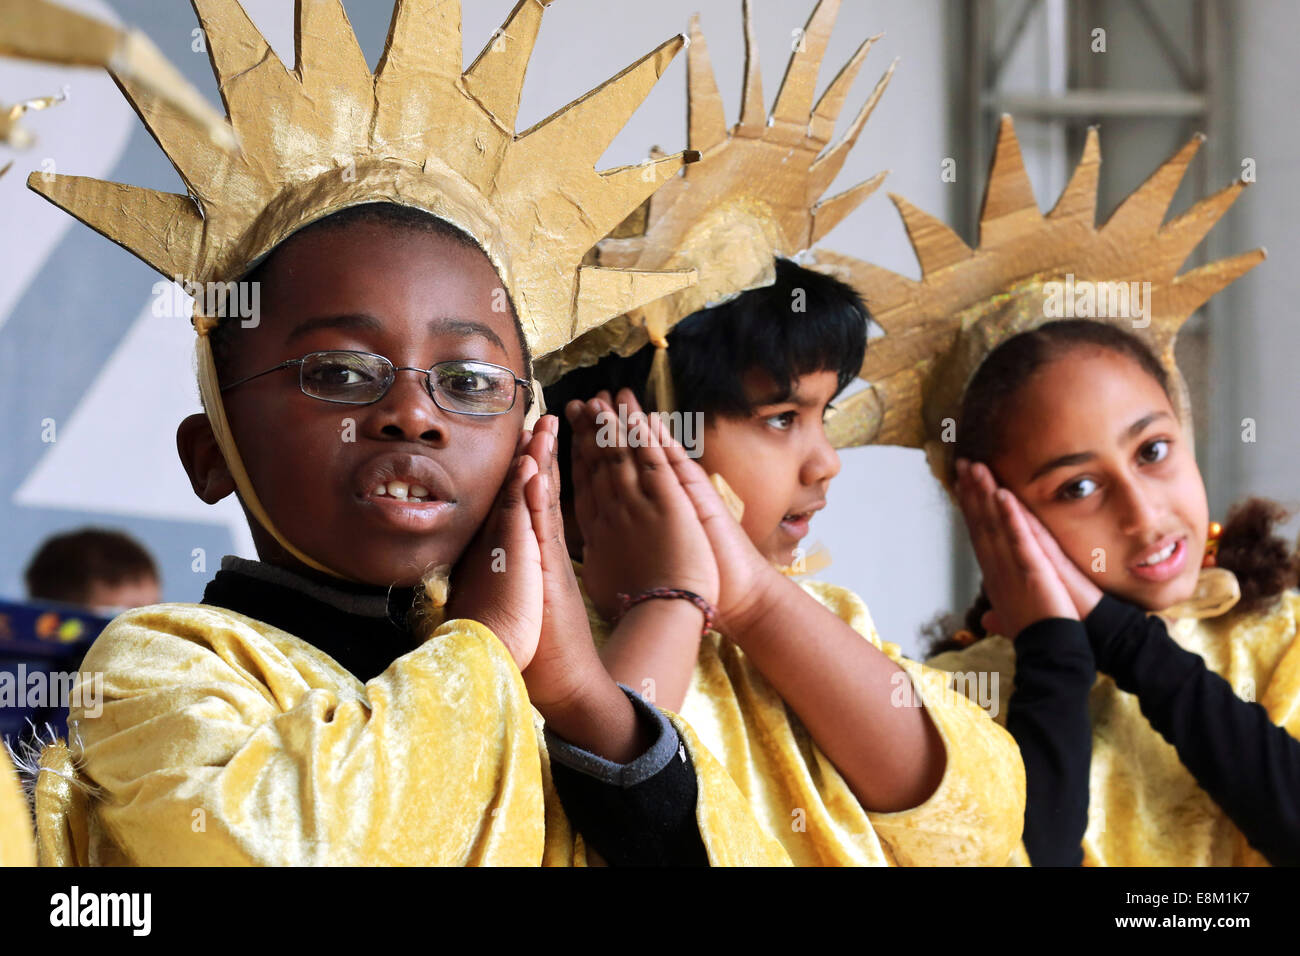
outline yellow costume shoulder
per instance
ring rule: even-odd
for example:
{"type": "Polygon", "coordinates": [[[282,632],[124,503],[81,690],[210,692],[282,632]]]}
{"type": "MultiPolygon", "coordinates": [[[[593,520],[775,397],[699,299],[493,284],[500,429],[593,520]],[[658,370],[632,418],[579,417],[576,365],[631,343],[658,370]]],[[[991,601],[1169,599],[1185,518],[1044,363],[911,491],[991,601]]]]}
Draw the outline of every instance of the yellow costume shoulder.
{"type": "MultiPolygon", "coordinates": [[[[93,646],[82,666],[83,675],[102,674],[103,696],[96,716],[82,707],[69,712],[82,738],[75,769],[82,786],[67,786],[73,761],[67,748],[47,748],[46,763],[64,762],[62,773],[43,774],[36,807],[42,863],[158,865],[322,864],[561,865],[586,863],[582,840],[572,832],[551,783],[541,724],[509,652],[486,627],[469,620],[446,621],[428,640],[365,685],[307,642],[247,616],[212,606],[176,604],[137,609],[117,618],[93,646]]],[[[701,758],[698,816],[712,863],[780,862],[723,773],[701,758]]]]}
{"type": "Polygon", "coordinates": [[[36,856],[33,841],[33,826],[27,803],[23,796],[16,771],[6,749],[0,745],[0,867],[15,866],[35,866],[36,856]]]}
{"type": "MultiPolygon", "coordinates": [[[[1090,769],[1089,818],[1084,840],[1085,866],[1215,866],[1266,865],[1266,861],[1248,845],[1243,835],[1180,761],[1176,749],[1148,724],[1137,697],[1119,689],[1109,676],[1099,675],[1090,698],[1093,755],[1090,769]]],[[[1296,626],[1300,618],[1300,594],[1289,590],[1268,612],[1228,615],[1206,620],[1182,619],[1169,626],[1170,637],[1183,648],[1201,656],[1209,669],[1224,677],[1242,699],[1259,701],[1274,722],[1300,739],[1300,642],[1296,626]]],[[[986,667],[1000,670],[1003,698],[998,720],[1004,722],[1015,673],[1014,645],[1003,637],[990,637],[965,649],[936,656],[930,663],[947,671],[986,667]]]]}
{"type": "MultiPolygon", "coordinates": [[[[948,765],[936,792],[919,807],[895,813],[865,812],[842,777],[782,699],[736,645],[715,631],[701,641],[699,658],[681,716],[728,771],[766,831],[779,841],[796,865],[985,865],[1005,863],[1016,850],[1023,826],[1024,772],[1014,740],[979,708],[962,697],[944,692],[945,676],[901,657],[898,647],[880,641],[865,604],[847,589],[819,582],[805,582],[802,587],[900,665],[914,684],[895,691],[900,706],[923,701],[944,742],[948,765]]],[[[608,637],[609,628],[589,603],[593,633],[600,644],[608,637]]]]}
{"type": "Polygon", "coordinates": [[[103,698],[98,717],[73,708],[83,745],[84,775],[99,791],[90,808],[88,862],[147,865],[541,863],[546,849],[542,771],[531,706],[509,654],[489,631],[470,621],[447,622],[427,642],[364,686],[331,659],[292,635],[232,611],[201,605],[161,605],[128,612],[115,620],[92,647],[81,667],[84,674],[103,674],[103,698]]]}

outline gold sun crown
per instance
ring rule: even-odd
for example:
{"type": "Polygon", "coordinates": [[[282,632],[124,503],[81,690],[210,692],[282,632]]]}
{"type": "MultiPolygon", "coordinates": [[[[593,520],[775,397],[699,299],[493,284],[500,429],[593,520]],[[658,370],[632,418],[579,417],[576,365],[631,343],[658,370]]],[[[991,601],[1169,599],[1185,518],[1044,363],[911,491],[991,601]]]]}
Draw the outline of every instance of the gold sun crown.
{"type": "Polygon", "coordinates": [[[224,103],[241,149],[232,155],[196,134],[193,120],[121,77],[120,85],[186,184],[188,196],[77,177],[31,178],[32,188],[166,275],[200,283],[235,280],[297,229],[343,208],[374,201],[421,208],[463,229],[481,244],[513,298],[530,349],[541,357],[609,318],[695,281],[686,271],[666,275],[583,264],[583,255],[689,159],[686,153],[599,173],[593,166],[684,42],[677,36],[606,83],[519,135],[514,127],[524,76],[546,0],[522,0],[470,67],[462,72],[460,0],[397,0],[380,66],[371,73],[339,0],[298,0],[295,27],[296,68],[287,69],[236,0],[194,0],[224,103]]]}
{"type": "Polygon", "coordinates": [[[549,383],[574,367],[591,364],[612,350],[627,356],[651,341],[661,345],[668,330],[691,313],[774,281],[776,257],[796,255],[814,245],[879,187],[883,173],[832,197],[820,199],[842,168],[893,73],[892,64],[841,139],[828,150],[840,112],[876,36],[865,40],[814,105],[818,77],[840,6],[840,0],[820,0],[799,38],[770,117],[766,110],[749,0],[743,6],[746,53],[744,89],[740,120],[730,131],[698,16],[691,19],[687,69],[689,148],[700,152],[702,161],[685,168],[597,247],[597,262],[611,267],[655,270],[696,269],[700,283],[649,303],[580,338],[541,367],[538,378],[549,383]]]}
{"type": "Polygon", "coordinates": [[[1093,286],[1150,283],[1144,315],[1098,315],[1092,317],[1124,328],[1143,339],[1170,372],[1180,413],[1188,420],[1185,388],[1174,361],[1174,340],[1183,323],[1207,300],[1265,259],[1261,248],[1177,274],[1178,270],[1247,184],[1239,180],[1166,223],[1168,208],[1204,136],[1195,136],[1122,203],[1104,226],[1095,225],[1100,152],[1097,131],[1090,128],[1081,160],[1055,207],[1045,216],[1038,209],[1010,116],[1003,117],[982,208],[979,247],[972,249],[944,223],[893,195],[922,269],[919,282],[866,262],[817,250],[815,267],[844,278],[858,289],[885,334],[870,341],[860,376],[870,385],[841,403],[826,425],[832,443],[841,448],[875,443],[926,448],[937,473],[946,474],[948,445],[940,440],[947,423],[956,423],[967,384],[987,355],[1005,339],[1059,317],[1047,304],[1070,278],[1093,286]]]}

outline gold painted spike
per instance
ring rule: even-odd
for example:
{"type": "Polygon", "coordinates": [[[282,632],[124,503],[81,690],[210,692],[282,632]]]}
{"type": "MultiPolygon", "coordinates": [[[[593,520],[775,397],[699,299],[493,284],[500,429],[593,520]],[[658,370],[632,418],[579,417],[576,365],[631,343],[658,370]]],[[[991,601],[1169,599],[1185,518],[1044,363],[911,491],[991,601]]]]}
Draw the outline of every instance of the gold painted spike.
{"type": "Polygon", "coordinates": [[[248,133],[258,145],[265,142],[274,124],[290,118],[279,114],[280,104],[294,102],[297,84],[288,70],[253,23],[237,0],[193,0],[224,105],[237,134],[244,138],[246,127],[252,126],[248,133]],[[267,109],[270,104],[276,104],[276,111],[267,109]]]}
{"type": "Polygon", "coordinates": [[[992,245],[1018,234],[1026,221],[1035,221],[1040,218],[1039,211],[1014,129],[1012,118],[1004,114],[999,125],[999,132],[980,217],[980,245],[992,245]]]}
{"type": "Polygon", "coordinates": [[[1233,204],[1248,184],[1240,180],[1199,201],[1184,213],[1164,225],[1159,232],[1159,242],[1166,251],[1166,257],[1173,273],[1183,265],[1192,252],[1233,204]]]}
{"type": "Polygon", "coordinates": [[[844,192],[817,203],[813,210],[813,225],[810,236],[810,242],[816,242],[822,239],[878,189],[889,172],[883,171],[870,179],[844,192]]]}
{"type": "Polygon", "coordinates": [[[761,66],[752,15],[751,4],[752,0],[743,0],[743,12],[745,47],[744,79],[740,127],[748,133],[759,134],[766,125],[767,114],[762,82],[761,66]]]}
{"type": "Polygon", "coordinates": [[[1216,294],[1263,262],[1267,257],[1266,249],[1258,248],[1229,258],[1209,263],[1177,277],[1162,294],[1166,306],[1160,311],[1178,323],[1173,333],[1199,308],[1216,294]]]}
{"type": "Polygon", "coordinates": [[[336,77],[344,83],[353,78],[365,78],[367,88],[371,87],[369,66],[356,39],[354,31],[340,0],[298,0],[295,28],[295,71],[308,96],[331,94],[331,81],[336,77]]]}
{"type": "Polygon", "coordinates": [[[621,315],[649,302],[697,284],[698,277],[694,270],[684,270],[673,272],[640,272],[623,269],[609,269],[588,265],[580,271],[579,301],[573,338],[598,326],[611,315],[621,315]]]}
{"type": "Polygon", "coordinates": [[[28,186],[86,225],[120,245],[165,276],[190,275],[201,239],[203,220],[190,197],[88,178],[62,175],[50,177],[43,173],[32,172],[28,179],[28,186]],[[124,219],[150,224],[148,229],[121,230],[118,224],[124,219]]]}
{"type": "Polygon", "coordinates": [[[35,142],[35,138],[19,124],[20,119],[29,112],[44,110],[63,101],[64,97],[60,95],[32,99],[10,106],[0,105],[0,142],[15,148],[28,148],[35,142]]]}
{"type": "MultiPolygon", "coordinates": [[[[679,154],[652,160],[635,166],[621,167],[601,173],[600,177],[608,187],[608,199],[617,201],[620,209],[646,201],[666,182],[673,181],[678,172],[700,161],[700,154],[692,149],[679,154]]],[[[617,229],[624,223],[612,224],[603,221],[601,228],[617,229]]]]}
{"type": "Polygon", "coordinates": [[[553,0],[520,0],[503,26],[491,38],[463,76],[465,87],[505,128],[511,130],[515,128],[525,76],[539,31],[543,10],[553,0]]]}
{"type": "MultiPolygon", "coordinates": [[[[118,86],[180,176],[188,192],[203,202],[207,202],[214,186],[206,180],[210,170],[224,166],[238,168],[237,164],[227,161],[224,150],[209,140],[191,117],[163,101],[151,96],[131,81],[119,79],[118,86]]],[[[235,188],[236,184],[232,176],[219,186],[222,191],[235,188]]]]}
{"type": "Polygon", "coordinates": [[[868,120],[892,79],[899,59],[895,58],[877,83],[871,94],[839,142],[816,160],[810,170],[810,178],[814,195],[820,195],[829,187],[843,167],[849,153],[855,145],[868,120]]]}
{"type": "Polygon", "coordinates": [[[705,38],[700,28],[698,14],[691,17],[687,69],[688,105],[688,143],[690,148],[704,152],[724,142],[727,136],[726,113],[709,56],[705,38]]]}
{"type": "Polygon", "coordinates": [[[1087,131],[1082,157],[1065,189],[1047,218],[1054,220],[1066,219],[1082,221],[1090,229],[1095,228],[1098,184],[1101,161],[1098,127],[1092,125],[1087,131]]]}
{"type": "Polygon", "coordinates": [[[819,0],[801,33],[783,79],[771,116],[772,122],[790,124],[807,129],[821,66],[840,7],[840,0],[819,0]]]}
{"type": "Polygon", "coordinates": [[[454,83],[462,72],[462,41],[461,8],[459,0],[396,0],[387,41],[376,72],[381,86],[392,76],[395,82],[413,83],[416,76],[432,85],[454,83]]]}
{"type": "Polygon", "coordinates": [[[657,82],[672,60],[685,44],[685,36],[677,35],[600,86],[564,107],[519,136],[519,147],[535,152],[538,162],[549,161],[553,166],[569,157],[574,170],[593,168],[596,157],[604,152],[657,82]],[[562,144],[582,141],[586,149],[580,155],[562,144]]]}
{"type": "Polygon", "coordinates": [[[975,253],[956,233],[940,220],[914,206],[900,195],[890,193],[890,198],[894,203],[902,218],[911,243],[922,269],[923,278],[940,272],[949,266],[970,259],[975,253]]]}
{"type": "Polygon", "coordinates": [[[828,87],[812,111],[811,137],[827,144],[833,136],[835,127],[847,98],[848,93],[857,77],[870,49],[884,34],[878,34],[866,39],[828,87]]]}
{"type": "Polygon", "coordinates": [[[202,127],[213,141],[228,151],[235,148],[236,140],[226,121],[161,53],[145,34],[137,30],[123,30],[47,0],[0,0],[0,55],[66,65],[105,68],[118,79],[134,82],[143,90],[183,111],[202,127]]]}
{"type": "Polygon", "coordinates": [[[1198,133],[1150,176],[1146,182],[1122,202],[1101,230],[1102,234],[1120,241],[1128,235],[1147,235],[1155,232],[1162,224],[1174,197],[1184,177],[1188,166],[1205,139],[1204,134],[1198,133]]]}

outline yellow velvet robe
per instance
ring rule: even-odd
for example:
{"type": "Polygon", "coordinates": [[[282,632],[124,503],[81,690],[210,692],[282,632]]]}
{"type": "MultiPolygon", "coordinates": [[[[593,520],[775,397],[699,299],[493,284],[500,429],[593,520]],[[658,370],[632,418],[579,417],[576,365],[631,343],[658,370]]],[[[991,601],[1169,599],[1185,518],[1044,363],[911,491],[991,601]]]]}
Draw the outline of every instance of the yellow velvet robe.
{"type": "Polygon", "coordinates": [[[26,800],[22,794],[18,776],[6,750],[0,745],[0,867],[11,866],[35,866],[36,856],[32,836],[32,821],[26,800]]]}
{"type": "MultiPolygon", "coordinates": [[[[46,748],[37,793],[38,844],[41,864],[223,865],[428,864],[566,865],[587,863],[581,839],[573,833],[552,787],[541,724],[510,654],[488,629],[471,620],[446,621],[428,640],[364,685],[329,657],[299,638],[242,614],[211,606],[172,603],[133,610],[117,618],[95,642],[82,665],[83,674],[103,673],[103,713],[93,718],[75,707],[70,713],[83,743],[78,755],[61,746],[46,748]]],[[[677,723],[699,775],[698,823],[714,865],[789,863],[779,846],[762,833],[729,778],[681,721],[677,723]]]]}
{"type": "MultiPolygon", "coordinates": [[[[1179,760],[1176,750],[1155,731],[1141,712],[1137,696],[1120,690],[1109,676],[1099,675],[1090,697],[1093,754],[1090,771],[1088,824],[1083,845],[1086,866],[1234,866],[1267,864],[1179,760]]],[[[1232,613],[1210,620],[1181,619],[1170,624],[1169,635],[1183,648],[1201,655],[1209,669],[1224,677],[1242,699],[1259,701],[1276,724],[1300,739],[1300,593],[1286,592],[1271,611],[1249,615],[1232,613]]],[[[1000,706],[998,720],[1004,723],[1015,674],[1015,648],[1008,639],[994,635],[961,650],[938,655],[928,663],[948,671],[999,671],[1000,706]]]]}
{"type": "MultiPolygon", "coordinates": [[[[943,741],[948,762],[938,789],[921,806],[894,813],[867,812],[808,732],[739,647],[715,631],[702,638],[697,665],[681,713],[703,743],[726,767],[765,830],[780,842],[796,865],[1001,865],[1019,859],[1025,796],[1024,768],[1013,738],[981,709],[959,695],[946,692],[947,676],[901,657],[898,646],[880,641],[865,604],[849,590],[821,582],[802,582],[802,587],[901,667],[913,681],[943,741]]],[[[588,601],[593,634],[602,646],[611,630],[588,601]]]]}

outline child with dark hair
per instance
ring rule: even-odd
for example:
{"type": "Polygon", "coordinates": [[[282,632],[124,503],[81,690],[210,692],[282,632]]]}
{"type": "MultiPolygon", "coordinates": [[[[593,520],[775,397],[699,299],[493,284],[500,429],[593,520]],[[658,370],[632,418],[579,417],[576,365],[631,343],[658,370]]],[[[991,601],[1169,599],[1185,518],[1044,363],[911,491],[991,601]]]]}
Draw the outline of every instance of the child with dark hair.
{"type": "Polygon", "coordinates": [[[769,117],[762,96],[746,3],[747,78],[740,122],[728,131],[702,32],[693,20],[688,65],[690,143],[704,155],[596,248],[596,262],[638,268],[695,270],[699,282],[581,337],[541,367],[549,408],[564,407],[572,438],[570,530],[604,663],[612,676],[684,715],[735,780],[765,828],[799,865],[902,865],[1004,864],[1017,848],[1023,814],[1023,770],[1011,737],[962,695],[944,693],[944,676],[902,658],[896,646],[880,641],[864,602],[849,591],[824,582],[791,580],[809,567],[800,545],[841,466],[822,426],[831,404],[861,369],[870,319],[861,298],[842,282],[792,261],[871,193],[880,177],[821,200],[884,88],[888,72],[839,144],[829,145],[836,115],[872,41],[868,40],[815,104],[813,86],[839,4],[824,0],[814,9],[769,117]]]}
{"type": "Polygon", "coordinates": [[[33,187],[158,268],[205,290],[195,312],[203,412],[181,422],[176,444],[196,494],[210,504],[236,493],[249,519],[260,561],[226,558],[200,604],[145,607],[117,617],[88,653],[82,670],[104,675],[102,714],[80,717],[80,741],[45,748],[35,802],[42,862],[144,864],[496,864],[789,862],[755,824],[731,782],[688,729],[611,680],[596,655],[560,527],[554,417],[535,419],[531,362],[681,280],[584,266],[585,252],[685,160],[683,155],[601,175],[593,164],[681,44],[672,42],[524,135],[513,134],[516,108],[541,6],[521,3],[490,47],[463,73],[457,4],[398,0],[381,65],[372,75],[338,0],[298,5],[296,70],[288,71],[234,0],[195,4],[241,152],[219,154],[178,115],[120,84],[185,178],[190,195],[179,196],[67,177],[30,180],[33,187]],[[210,288],[228,292],[240,282],[259,282],[259,316],[214,313],[210,288]]]}
{"type": "Polygon", "coordinates": [[[931,659],[934,667],[998,677],[1000,716],[1017,739],[1027,772],[1025,845],[1035,865],[1239,865],[1300,862],[1300,601],[1290,549],[1270,535],[1273,505],[1254,501],[1232,515],[1218,542],[1194,455],[1188,396],[1174,359],[1176,333],[1201,304],[1264,259],[1260,249],[1179,273],[1182,263],[1245,187],[1240,181],[1168,220],[1168,206],[1202,138],[1194,138],[1123,201],[1107,223],[1096,225],[1099,137],[1090,129],[1082,158],[1055,208],[1045,216],[1037,207],[1010,117],[1003,118],[985,196],[978,247],[972,248],[931,216],[898,202],[924,273],[918,282],[863,263],[851,270],[888,331],[869,351],[863,374],[871,387],[846,403],[846,428],[857,440],[920,446],[963,510],[991,609],[979,616],[992,635],[931,659]]]}
{"type": "Polygon", "coordinates": [[[778,259],[775,283],[684,319],[669,336],[668,352],[678,413],[703,417],[697,460],[640,412],[651,348],[627,358],[615,356],[573,374],[546,393],[552,408],[566,400],[572,447],[571,540],[593,608],[593,626],[609,673],[683,715],[719,757],[796,862],[921,865],[1006,862],[1019,835],[1018,763],[1011,740],[966,699],[932,692],[943,682],[878,638],[865,605],[849,591],[818,581],[795,582],[810,521],[823,506],[840,461],[824,435],[822,418],[861,365],[867,334],[868,312],[854,290],[835,279],[778,259]],[[705,475],[716,475],[744,506],[737,523],[705,475]],[[621,596],[662,596],[691,598],[618,603],[621,596]],[[601,428],[619,429],[616,441],[598,441],[601,428]],[[790,308],[802,297],[808,312],[790,308]]]}
{"type": "MultiPolygon", "coordinates": [[[[746,466],[726,469],[726,482],[746,505],[740,522],[769,560],[780,566],[789,566],[814,512],[824,505],[824,490],[812,493],[803,486],[828,482],[840,468],[828,448],[811,467],[820,473],[807,482],[793,475],[783,481],[778,467],[789,460],[789,448],[771,438],[819,420],[837,395],[857,377],[866,345],[868,312],[855,290],[834,278],[777,258],[774,283],[685,318],[669,333],[667,351],[677,408],[686,429],[702,419],[706,433],[679,436],[695,446],[707,471],[722,473],[710,465],[715,446],[765,438],[769,440],[747,442],[746,466]]],[[[647,347],[626,358],[613,353],[590,367],[577,369],[544,391],[548,407],[560,412],[573,400],[586,401],[604,392],[607,399],[627,388],[642,408],[656,408],[648,387],[655,348],[647,347]]],[[[572,429],[561,424],[559,439],[560,468],[564,484],[560,499],[571,509],[573,502],[572,429]]],[[[581,532],[571,542],[575,557],[581,556],[581,532]]]]}
{"type": "Polygon", "coordinates": [[[159,603],[161,597],[159,576],[155,562],[146,549],[127,534],[111,529],[85,528],[48,537],[39,547],[24,572],[29,598],[79,605],[109,616],[120,610],[159,603]]]}
{"type": "MultiPolygon", "coordinates": [[[[1199,471],[1174,408],[1167,373],[1143,343],[1120,329],[1084,320],[1051,323],[1009,339],[991,353],[967,389],[957,435],[958,495],[985,578],[983,601],[967,617],[975,640],[989,632],[1013,636],[1017,653],[1006,675],[1017,687],[1008,702],[1009,724],[1020,740],[1051,748],[1059,757],[1059,796],[1029,807],[1025,836],[1035,862],[1139,863],[1239,863],[1262,857],[1274,863],[1300,864],[1300,738],[1284,717],[1296,691],[1292,662],[1300,652],[1296,556],[1272,530],[1286,512],[1273,502],[1252,498],[1235,506],[1214,542],[1199,471]],[[1234,574],[1242,597],[1224,613],[1211,594],[1204,610],[1193,604],[1203,565],[1234,574]],[[1165,830],[1171,817],[1181,823],[1152,846],[1140,834],[1165,830]],[[1025,710],[1041,712],[1041,721],[1017,724],[1025,710]],[[1169,768],[1159,775],[1137,776],[1133,768],[1169,768]]],[[[933,664],[957,669],[1008,658],[1011,646],[999,639],[934,659],[933,664]]]]}

